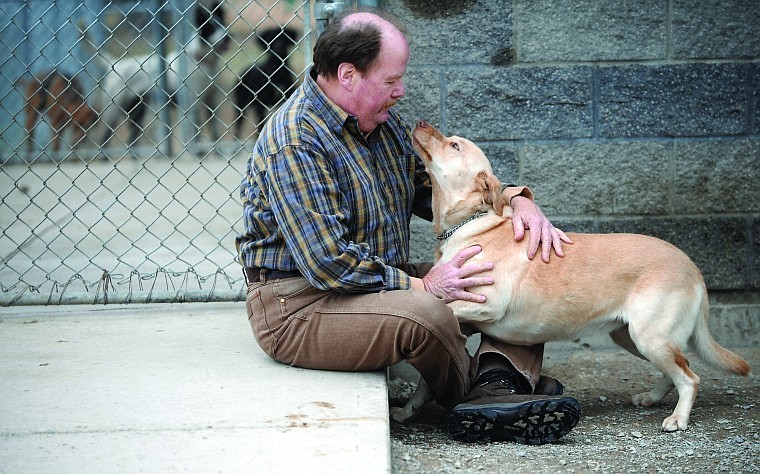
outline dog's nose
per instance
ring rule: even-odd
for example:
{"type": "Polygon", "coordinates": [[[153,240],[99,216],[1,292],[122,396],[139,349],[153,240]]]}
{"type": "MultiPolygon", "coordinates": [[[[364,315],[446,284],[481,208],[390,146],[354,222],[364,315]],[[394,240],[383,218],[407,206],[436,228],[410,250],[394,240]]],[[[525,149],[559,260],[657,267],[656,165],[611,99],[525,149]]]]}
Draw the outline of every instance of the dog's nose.
{"type": "Polygon", "coordinates": [[[427,128],[428,125],[426,121],[422,120],[421,120],[417,123],[417,127],[422,128],[427,128]]]}

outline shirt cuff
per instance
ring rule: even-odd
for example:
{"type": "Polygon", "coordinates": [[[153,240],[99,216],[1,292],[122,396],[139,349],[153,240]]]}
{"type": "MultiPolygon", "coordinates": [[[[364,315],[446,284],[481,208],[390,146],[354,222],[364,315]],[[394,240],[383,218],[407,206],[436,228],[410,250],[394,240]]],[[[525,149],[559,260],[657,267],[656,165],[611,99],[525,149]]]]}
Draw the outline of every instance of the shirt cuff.
{"type": "Polygon", "coordinates": [[[527,198],[533,201],[534,199],[532,191],[526,186],[517,186],[507,185],[502,187],[502,195],[511,208],[511,198],[518,196],[522,196],[527,198]]]}
{"type": "Polygon", "coordinates": [[[390,266],[386,266],[386,290],[407,290],[411,288],[411,277],[403,271],[397,268],[390,266]]]}

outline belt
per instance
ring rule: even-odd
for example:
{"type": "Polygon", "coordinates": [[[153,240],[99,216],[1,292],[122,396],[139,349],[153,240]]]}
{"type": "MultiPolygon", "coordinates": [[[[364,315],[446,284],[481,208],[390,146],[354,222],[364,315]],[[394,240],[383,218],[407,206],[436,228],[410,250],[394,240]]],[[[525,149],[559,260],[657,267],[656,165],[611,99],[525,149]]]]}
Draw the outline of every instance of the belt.
{"type": "Polygon", "coordinates": [[[247,284],[261,281],[262,274],[266,280],[270,279],[287,278],[300,277],[303,275],[298,271],[285,271],[256,267],[243,267],[243,273],[247,284]]]}

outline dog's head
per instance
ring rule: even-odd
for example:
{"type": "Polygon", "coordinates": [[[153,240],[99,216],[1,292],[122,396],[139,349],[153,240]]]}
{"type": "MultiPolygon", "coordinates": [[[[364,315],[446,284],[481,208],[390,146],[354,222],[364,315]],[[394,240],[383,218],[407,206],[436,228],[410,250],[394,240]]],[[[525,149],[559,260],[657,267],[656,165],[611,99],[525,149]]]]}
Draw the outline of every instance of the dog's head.
{"type": "Polygon", "coordinates": [[[196,5],[195,12],[194,23],[197,29],[201,45],[199,49],[203,50],[204,56],[214,52],[213,57],[224,53],[229,47],[231,40],[227,32],[227,25],[224,8],[221,1],[217,0],[202,0],[196,5]]]}
{"type": "Polygon", "coordinates": [[[494,176],[490,163],[482,150],[469,140],[456,136],[446,137],[425,121],[420,121],[415,127],[413,133],[414,146],[425,165],[433,185],[433,212],[437,222],[443,228],[450,228],[478,211],[493,209],[500,216],[505,203],[501,195],[501,182],[494,176]]]}
{"type": "Polygon", "coordinates": [[[255,36],[260,46],[264,49],[268,50],[276,55],[280,59],[285,61],[291,49],[295,47],[298,42],[298,33],[294,28],[285,26],[281,28],[277,27],[273,28],[268,28],[255,36]]]}

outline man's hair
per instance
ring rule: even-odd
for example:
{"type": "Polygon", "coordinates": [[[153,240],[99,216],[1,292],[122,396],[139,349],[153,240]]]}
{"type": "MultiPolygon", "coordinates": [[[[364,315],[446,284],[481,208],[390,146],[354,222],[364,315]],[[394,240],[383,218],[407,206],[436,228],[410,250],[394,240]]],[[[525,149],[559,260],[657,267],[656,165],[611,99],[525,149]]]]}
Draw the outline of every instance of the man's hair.
{"type": "MultiPolygon", "coordinates": [[[[382,43],[382,29],[372,21],[361,20],[344,22],[346,16],[351,13],[346,13],[328,24],[317,40],[313,53],[313,63],[312,76],[321,75],[329,78],[336,77],[338,68],[341,63],[352,63],[360,73],[366,73],[372,66],[379,55],[382,43]]],[[[403,29],[394,21],[373,11],[379,16],[389,21],[403,33],[403,29]]]]}

